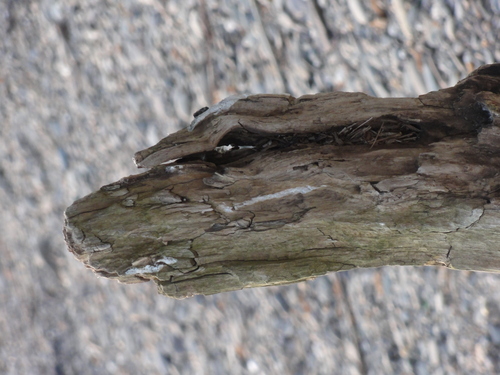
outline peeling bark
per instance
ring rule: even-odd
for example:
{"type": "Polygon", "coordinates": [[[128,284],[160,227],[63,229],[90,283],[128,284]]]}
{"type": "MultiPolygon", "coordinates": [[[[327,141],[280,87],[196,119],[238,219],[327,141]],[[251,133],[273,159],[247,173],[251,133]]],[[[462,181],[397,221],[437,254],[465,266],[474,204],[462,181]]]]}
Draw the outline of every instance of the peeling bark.
{"type": "Polygon", "coordinates": [[[439,265],[454,269],[500,272],[500,63],[480,67],[454,87],[413,98],[375,98],[359,93],[326,93],[295,98],[288,95],[254,95],[233,97],[198,113],[191,127],[168,136],[154,146],[135,154],[136,165],[152,169],[142,174],[128,177],[107,186],[75,202],[66,211],[64,233],[69,248],[80,261],[100,275],[127,283],[153,280],[162,294],[176,298],[262,286],[292,283],[313,278],[328,272],[389,265],[439,265]]]}

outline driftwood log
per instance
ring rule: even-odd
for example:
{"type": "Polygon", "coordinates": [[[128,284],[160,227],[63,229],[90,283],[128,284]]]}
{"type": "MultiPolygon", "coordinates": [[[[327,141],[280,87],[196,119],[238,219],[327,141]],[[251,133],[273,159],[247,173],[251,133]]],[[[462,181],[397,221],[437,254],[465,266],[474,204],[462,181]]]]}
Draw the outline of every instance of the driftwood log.
{"type": "Polygon", "coordinates": [[[439,265],[454,269],[500,272],[500,63],[481,67],[453,87],[413,98],[374,98],[361,93],[326,93],[295,98],[289,95],[243,95],[229,98],[210,108],[198,111],[191,126],[167,137],[151,148],[137,153],[135,157],[137,166],[150,168],[147,172],[121,179],[75,202],[66,210],[64,232],[69,249],[82,262],[99,275],[126,283],[154,280],[161,294],[177,298],[255,287],[291,283],[313,278],[328,272],[389,265],[439,265]]]}

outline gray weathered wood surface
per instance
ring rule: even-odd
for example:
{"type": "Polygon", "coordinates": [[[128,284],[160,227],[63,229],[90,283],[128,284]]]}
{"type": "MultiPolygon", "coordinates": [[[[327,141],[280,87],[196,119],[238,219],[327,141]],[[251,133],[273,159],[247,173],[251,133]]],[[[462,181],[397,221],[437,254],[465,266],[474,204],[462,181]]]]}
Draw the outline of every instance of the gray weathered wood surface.
{"type": "Polygon", "coordinates": [[[136,154],[136,164],[153,168],[145,173],[125,178],[75,202],[66,212],[65,234],[68,245],[77,258],[100,275],[128,283],[151,280],[158,284],[160,293],[179,298],[200,294],[210,294],[249,287],[285,284],[308,279],[333,271],[390,265],[440,265],[455,269],[500,272],[500,63],[481,67],[452,88],[429,93],[414,99],[375,98],[359,93],[339,93],[311,95],[295,98],[288,95],[251,95],[219,103],[195,119],[193,130],[183,129],[167,137],[154,146],[136,154]]]}

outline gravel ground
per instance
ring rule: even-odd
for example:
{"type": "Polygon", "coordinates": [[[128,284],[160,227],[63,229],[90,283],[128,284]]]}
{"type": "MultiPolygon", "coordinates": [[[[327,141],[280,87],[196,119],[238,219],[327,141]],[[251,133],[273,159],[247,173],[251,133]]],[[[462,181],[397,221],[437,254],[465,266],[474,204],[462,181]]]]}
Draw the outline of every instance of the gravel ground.
{"type": "Polygon", "coordinates": [[[498,0],[469,1],[339,0],[80,0],[0,0],[0,333],[0,374],[468,374],[500,374],[500,276],[432,268],[398,267],[350,271],[290,286],[255,289],[178,301],[157,295],[153,284],[124,285],[94,276],[67,252],[61,232],[64,209],[74,200],[124,176],[137,173],[131,159],[134,152],[147,147],[178,128],[188,124],[194,111],[234,93],[289,93],[296,95],[337,90],[365,92],[375,96],[413,96],[454,84],[478,66],[500,60],[500,4],[498,0]]]}

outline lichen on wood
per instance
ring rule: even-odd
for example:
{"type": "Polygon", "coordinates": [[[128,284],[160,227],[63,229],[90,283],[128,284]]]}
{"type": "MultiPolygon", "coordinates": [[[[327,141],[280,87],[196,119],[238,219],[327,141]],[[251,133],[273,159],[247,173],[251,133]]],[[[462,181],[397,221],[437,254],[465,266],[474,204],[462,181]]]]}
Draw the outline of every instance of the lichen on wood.
{"type": "Polygon", "coordinates": [[[453,87],[413,98],[374,98],[361,93],[326,93],[295,98],[289,95],[245,95],[231,98],[198,114],[191,127],[167,136],[156,145],[135,154],[136,165],[151,169],[141,174],[121,179],[75,202],[66,210],[64,232],[69,249],[77,258],[99,275],[129,283],[153,280],[162,294],[177,298],[262,286],[284,284],[305,280],[334,271],[390,265],[439,265],[455,269],[500,272],[500,63],[479,68],[453,87]]]}

